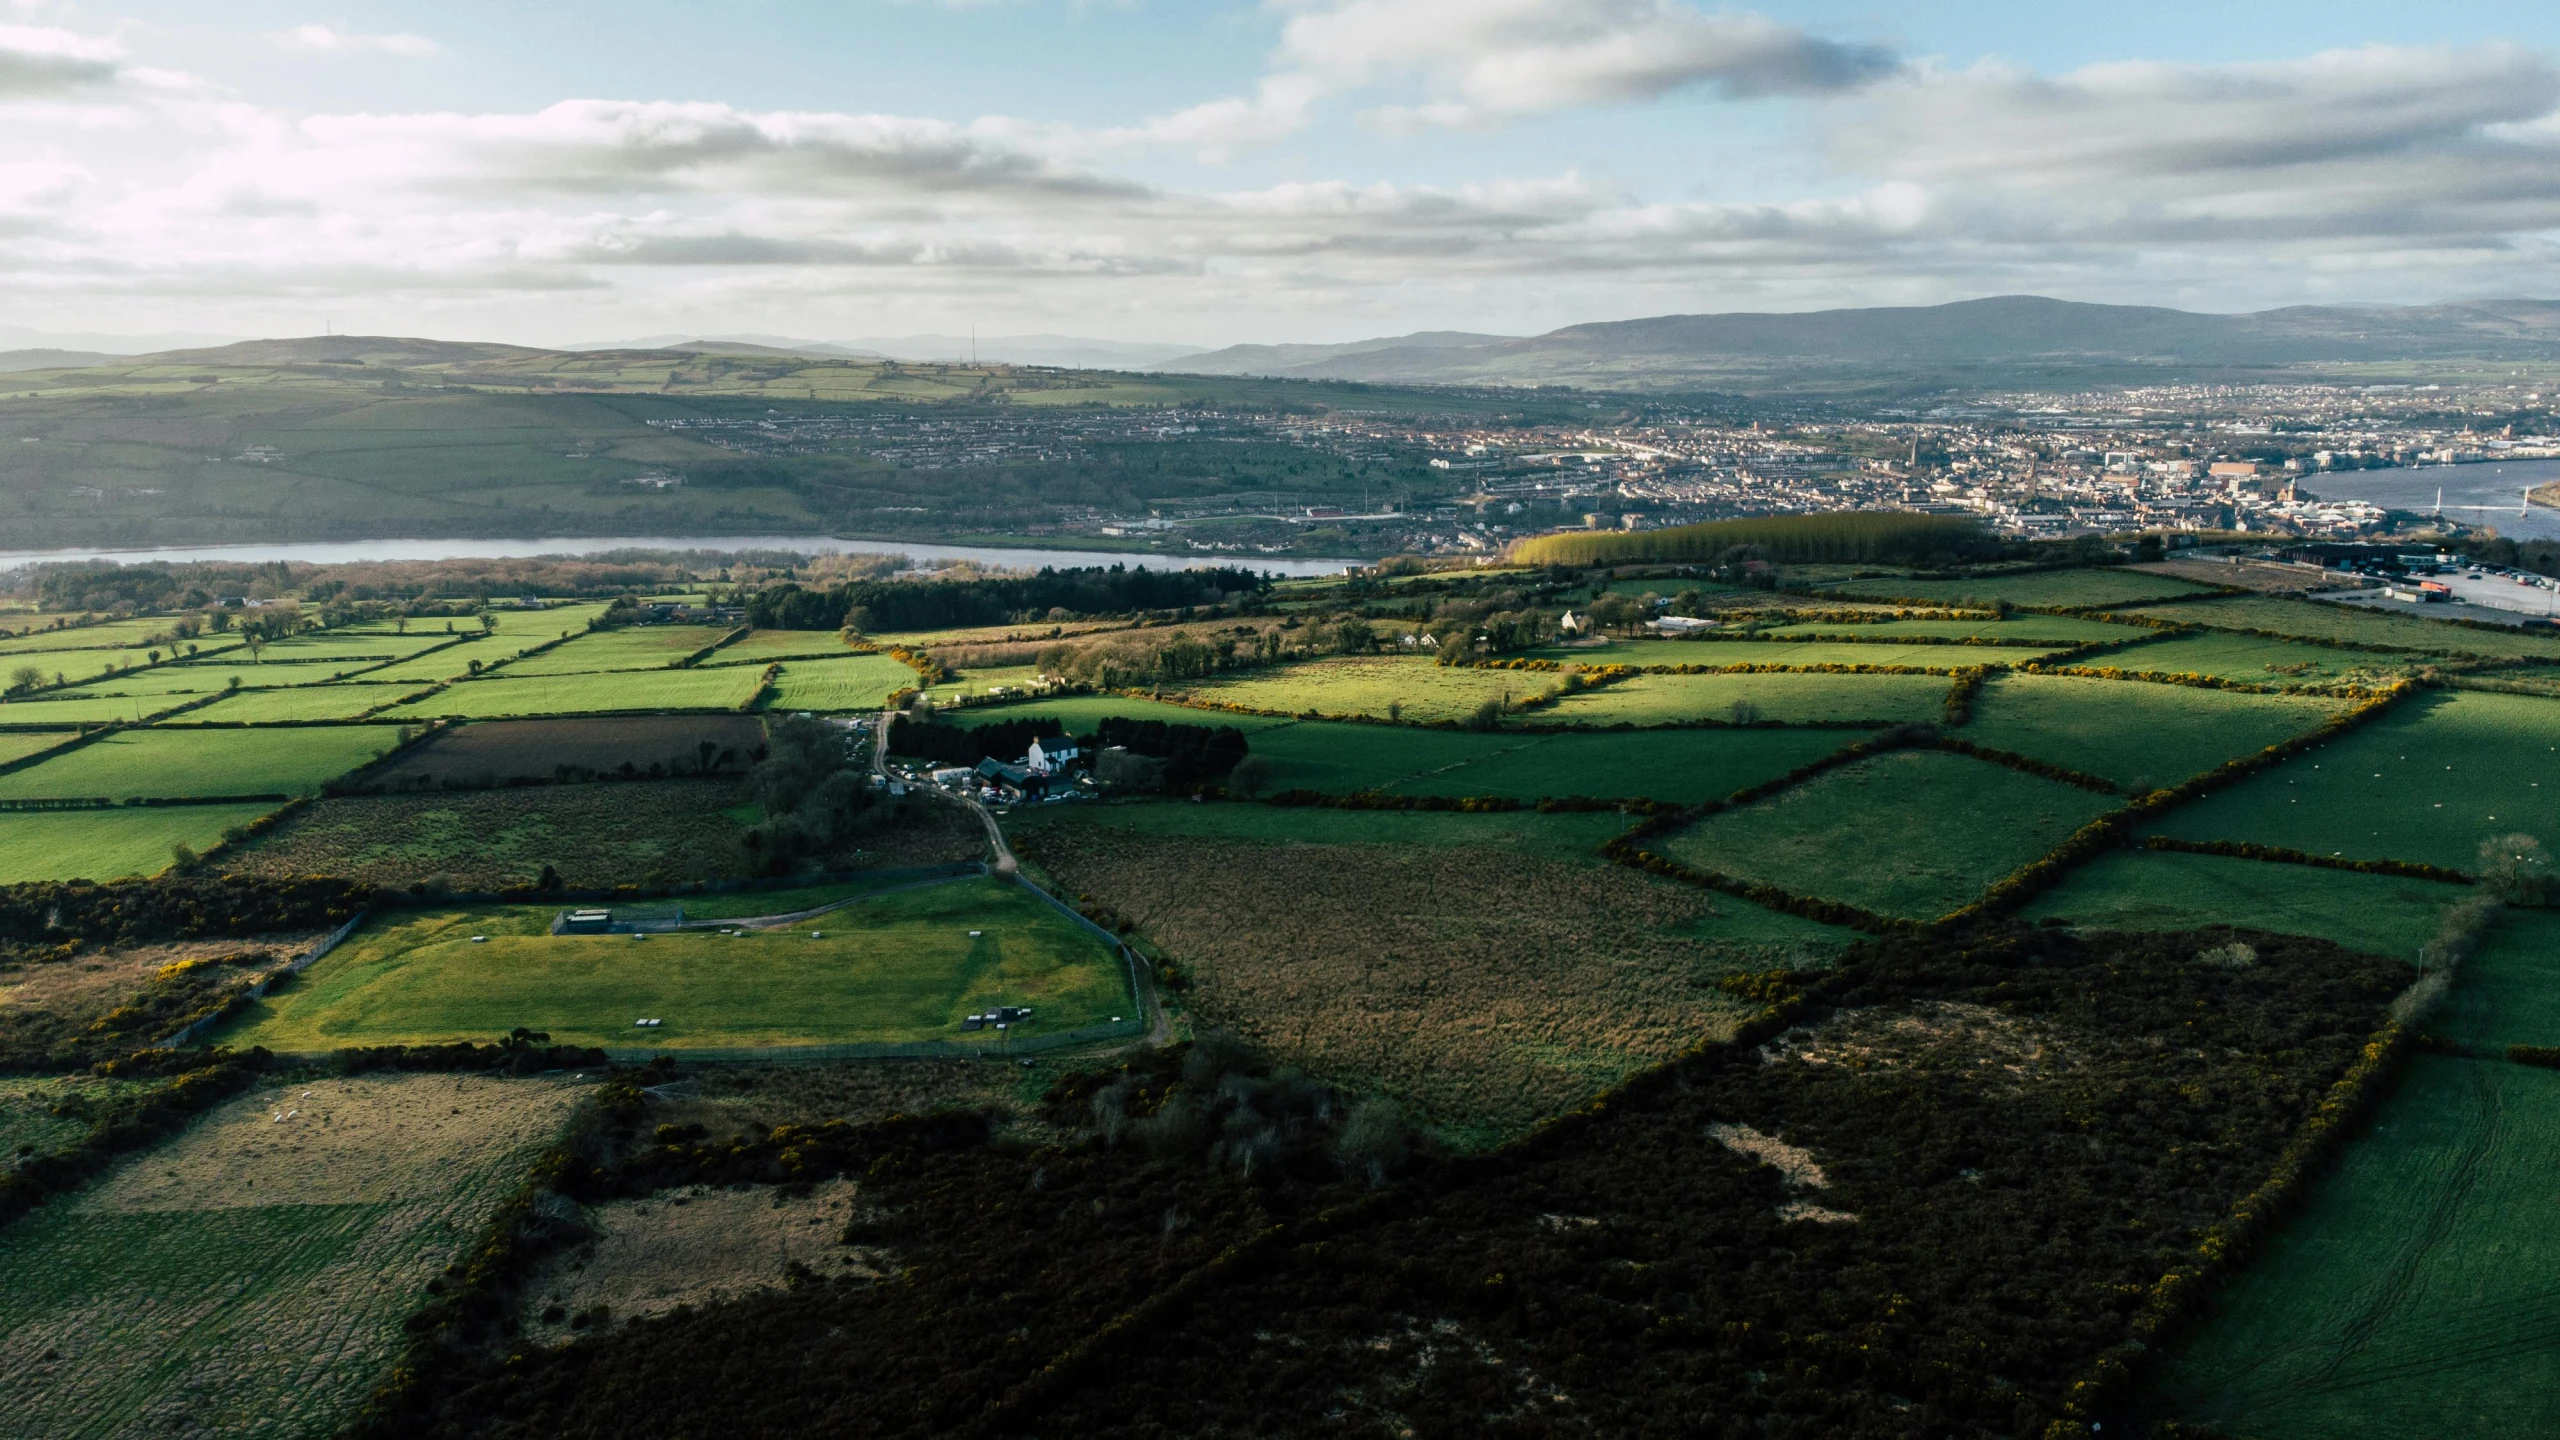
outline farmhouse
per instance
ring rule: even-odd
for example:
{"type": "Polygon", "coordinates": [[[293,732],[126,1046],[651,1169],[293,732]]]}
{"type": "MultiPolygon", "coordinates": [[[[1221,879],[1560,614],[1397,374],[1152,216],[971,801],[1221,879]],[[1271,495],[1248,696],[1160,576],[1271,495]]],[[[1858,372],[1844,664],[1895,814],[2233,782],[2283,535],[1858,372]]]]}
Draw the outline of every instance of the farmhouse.
{"type": "Polygon", "coordinates": [[[988,758],[980,762],[973,772],[980,785],[1024,798],[1036,798],[1045,792],[1049,783],[1049,775],[1020,766],[988,758]]]}
{"type": "Polygon", "coordinates": [[[1036,739],[1031,742],[1024,763],[1026,769],[1042,774],[1054,774],[1084,757],[1081,748],[1071,736],[1056,735],[1036,739]]]}

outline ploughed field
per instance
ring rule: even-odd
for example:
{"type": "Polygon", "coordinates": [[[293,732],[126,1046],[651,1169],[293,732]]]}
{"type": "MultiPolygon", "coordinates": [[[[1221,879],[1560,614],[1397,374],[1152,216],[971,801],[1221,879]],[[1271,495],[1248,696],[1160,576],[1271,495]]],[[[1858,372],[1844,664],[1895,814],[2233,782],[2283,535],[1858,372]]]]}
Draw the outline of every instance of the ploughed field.
{"type": "MultiPolygon", "coordinates": [[[[482,906],[390,914],[374,921],[281,992],[259,1002],[218,1037],[226,1045],[295,1052],[484,1039],[522,1027],[549,1033],[556,1043],[682,1051],[937,1041],[997,1048],[1003,1036],[961,1032],[962,1017],[1004,1004],[1035,1010],[1024,1036],[1072,1031],[1136,1014],[1120,957],[1089,931],[1006,881],[968,879],[883,894],[782,927],[731,932],[697,929],[650,935],[549,933],[558,906],[482,906]]],[[[865,895],[862,887],[809,894],[749,892],[723,897],[715,912],[787,913],[865,895]]]]}

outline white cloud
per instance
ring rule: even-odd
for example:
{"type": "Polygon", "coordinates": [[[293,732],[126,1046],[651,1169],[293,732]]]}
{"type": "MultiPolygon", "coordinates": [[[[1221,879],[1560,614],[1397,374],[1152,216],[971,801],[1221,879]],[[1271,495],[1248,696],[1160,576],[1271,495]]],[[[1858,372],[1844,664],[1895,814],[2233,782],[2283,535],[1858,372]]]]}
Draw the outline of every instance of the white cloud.
{"type": "Polygon", "coordinates": [[[111,41],[87,37],[59,29],[19,26],[0,26],[0,99],[56,96],[106,86],[117,80],[122,48],[111,41]]]}
{"type": "Polygon", "coordinates": [[[366,34],[344,31],[325,24],[311,23],[298,26],[273,37],[280,43],[293,48],[325,52],[352,53],[378,53],[412,57],[427,57],[441,53],[442,47],[427,37],[405,32],[366,34]]]}

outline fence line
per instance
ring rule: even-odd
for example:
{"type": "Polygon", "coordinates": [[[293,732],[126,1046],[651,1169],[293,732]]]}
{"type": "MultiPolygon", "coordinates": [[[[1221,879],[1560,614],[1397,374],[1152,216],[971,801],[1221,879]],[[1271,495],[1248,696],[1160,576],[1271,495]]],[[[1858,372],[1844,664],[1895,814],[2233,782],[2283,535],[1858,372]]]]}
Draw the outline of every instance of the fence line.
{"type": "MultiPolygon", "coordinates": [[[[370,910],[361,910],[286,966],[260,977],[239,996],[242,1003],[262,998],[286,977],[297,975],[332,951],[358,929],[370,915],[370,910]]],[[[234,1017],[236,1006],[228,1004],[190,1023],[160,1042],[160,1048],[171,1048],[192,1043],[202,1038],[214,1028],[234,1017]]]]}

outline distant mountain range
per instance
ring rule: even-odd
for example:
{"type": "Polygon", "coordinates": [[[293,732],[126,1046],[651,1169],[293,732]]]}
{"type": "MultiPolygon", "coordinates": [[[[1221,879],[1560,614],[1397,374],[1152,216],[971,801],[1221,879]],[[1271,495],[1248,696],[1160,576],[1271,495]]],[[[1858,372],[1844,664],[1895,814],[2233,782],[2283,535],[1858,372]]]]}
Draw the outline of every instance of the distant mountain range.
{"type": "Polygon", "coordinates": [[[1384,383],[1567,384],[1613,388],[1866,389],[1958,384],[2132,383],[2310,366],[2471,359],[2546,362],[2560,359],[2560,301],[2506,300],[2418,307],[2303,306],[2246,314],[2212,314],[2012,296],[1919,307],[1686,315],[1575,325],[1527,338],[1435,332],[1333,345],[1239,346],[1175,358],[1152,367],[1165,372],[1354,380],[1384,383]]]}

